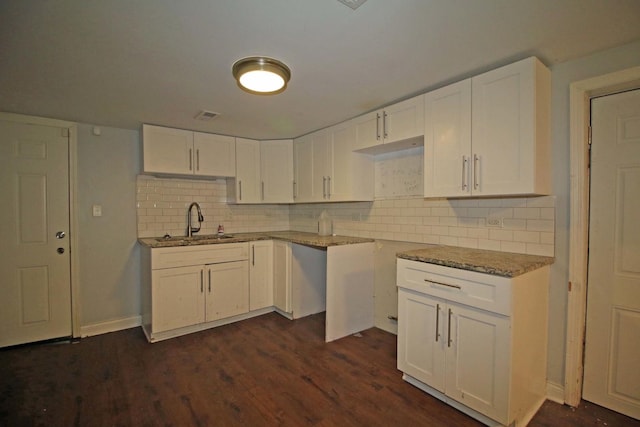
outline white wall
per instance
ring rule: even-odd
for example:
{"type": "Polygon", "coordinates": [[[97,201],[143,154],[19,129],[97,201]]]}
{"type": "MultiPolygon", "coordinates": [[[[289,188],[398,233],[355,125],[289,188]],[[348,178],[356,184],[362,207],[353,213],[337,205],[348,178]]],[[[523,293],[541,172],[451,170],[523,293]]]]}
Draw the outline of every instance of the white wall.
{"type": "Polygon", "coordinates": [[[564,363],[565,351],[569,245],[569,187],[570,183],[569,98],[569,85],[574,82],[640,65],[640,40],[633,43],[605,51],[586,57],[556,65],[552,69],[552,146],[553,168],[553,192],[556,196],[556,230],[555,251],[556,261],[551,268],[550,313],[548,372],[548,380],[560,385],[564,385],[564,363]]]}
{"type": "Polygon", "coordinates": [[[140,154],[139,131],[102,127],[100,136],[92,135],[93,126],[82,124],[78,128],[78,197],[80,292],[80,325],[83,330],[108,322],[137,318],[140,314],[140,263],[136,227],[136,177],[140,168],[140,154]],[[92,217],[92,207],[95,203],[102,206],[102,217],[92,217]]]}

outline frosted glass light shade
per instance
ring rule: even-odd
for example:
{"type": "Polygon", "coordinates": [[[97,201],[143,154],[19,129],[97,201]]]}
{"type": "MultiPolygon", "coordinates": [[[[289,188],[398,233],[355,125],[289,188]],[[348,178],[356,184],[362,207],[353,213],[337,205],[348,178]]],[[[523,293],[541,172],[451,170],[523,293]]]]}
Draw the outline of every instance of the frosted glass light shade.
{"type": "Polygon", "coordinates": [[[271,58],[261,57],[251,57],[241,59],[234,64],[232,69],[233,75],[241,89],[254,94],[275,94],[280,93],[285,90],[291,74],[289,68],[281,62],[271,58]]]}

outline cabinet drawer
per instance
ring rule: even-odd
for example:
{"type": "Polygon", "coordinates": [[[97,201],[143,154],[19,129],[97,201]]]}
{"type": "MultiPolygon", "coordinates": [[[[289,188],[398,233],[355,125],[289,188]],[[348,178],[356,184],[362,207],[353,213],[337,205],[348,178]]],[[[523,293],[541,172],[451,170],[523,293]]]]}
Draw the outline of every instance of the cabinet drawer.
{"type": "Polygon", "coordinates": [[[505,315],[510,315],[511,307],[511,280],[507,278],[426,263],[401,259],[397,259],[397,286],[403,288],[438,297],[470,306],[505,315]]]}
{"type": "Polygon", "coordinates": [[[249,243],[222,243],[222,244],[191,246],[156,248],[152,249],[151,260],[152,270],[186,266],[219,263],[226,262],[248,260],[249,243]]]}

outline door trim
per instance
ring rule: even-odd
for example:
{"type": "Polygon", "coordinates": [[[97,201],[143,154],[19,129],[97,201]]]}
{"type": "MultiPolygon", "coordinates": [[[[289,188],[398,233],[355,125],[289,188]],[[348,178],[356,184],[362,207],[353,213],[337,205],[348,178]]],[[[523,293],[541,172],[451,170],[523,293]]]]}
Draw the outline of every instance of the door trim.
{"type": "Polygon", "coordinates": [[[567,315],[564,396],[565,403],[577,407],[582,396],[584,338],[586,322],[589,211],[588,133],[590,118],[590,99],[594,97],[640,87],[640,66],[572,83],[570,87],[570,197],[569,248],[569,280],[567,308],[567,315]]]}
{"type": "Polygon", "coordinates": [[[0,112],[0,120],[26,124],[61,127],[69,129],[69,216],[70,223],[69,228],[70,247],[71,307],[72,338],[78,338],[81,336],[80,324],[80,306],[79,267],[78,238],[77,232],[79,229],[78,225],[77,194],[77,144],[78,140],[77,123],[55,119],[30,116],[18,114],[0,112]]]}

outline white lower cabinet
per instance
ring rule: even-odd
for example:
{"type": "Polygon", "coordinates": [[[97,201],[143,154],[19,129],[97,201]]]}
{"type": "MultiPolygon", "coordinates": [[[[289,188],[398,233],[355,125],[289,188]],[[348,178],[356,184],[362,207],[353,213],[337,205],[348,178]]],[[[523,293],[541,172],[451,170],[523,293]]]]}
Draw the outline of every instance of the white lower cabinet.
{"type": "Polygon", "coordinates": [[[404,373],[405,380],[489,425],[525,426],[546,399],[547,309],[548,266],[514,278],[499,277],[414,261],[399,259],[397,272],[399,289],[398,304],[398,369],[404,373]]]}
{"type": "Polygon", "coordinates": [[[152,272],[152,322],[153,333],[162,332],[204,322],[205,314],[203,280],[202,276],[204,265],[156,270],[152,272]]]}
{"type": "Polygon", "coordinates": [[[143,248],[142,255],[144,264],[142,290],[142,325],[146,335],[151,342],[215,326],[216,322],[249,312],[249,243],[230,243],[228,244],[158,248],[143,248]]]}
{"type": "Polygon", "coordinates": [[[248,261],[234,261],[208,265],[201,265],[153,270],[152,275],[152,329],[154,333],[170,330],[216,320],[244,313],[249,312],[248,295],[248,261]]]}
{"type": "Polygon", "coordinates": [[[249,294],[248,261],[237,261],[231,262],[207,265],[203,274],[207,274],[205,295],[206,303],[205,321],[208,322],[246,313],[249,311],[249,294]]]}
{"type": "Polygon", "coordinates": [[[275,240],[273,243],[273,296],[274,307],[282,313],[292,314],[291,293],[292,289],[291,282],[291,243],[285,241],[275,240]]]}
{"type": "Polygon", "coordinates": [[[249,284],[249,310],[251,311],[267,307],[274,306],[273,299],[273,241],[269,240],[263,241],[250,242],[249,284]]]}

